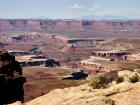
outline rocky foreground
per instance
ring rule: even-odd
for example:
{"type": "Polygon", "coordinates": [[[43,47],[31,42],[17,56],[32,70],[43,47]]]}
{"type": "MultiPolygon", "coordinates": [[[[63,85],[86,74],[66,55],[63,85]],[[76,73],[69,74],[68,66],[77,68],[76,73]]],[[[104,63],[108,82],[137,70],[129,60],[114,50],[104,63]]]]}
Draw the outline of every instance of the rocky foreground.
{"type": "MultiPolygon", "coordinates": [[[[117,84],[113,81],[110,86],[104,89],[94,89],[88,84],[82,85],[77,87],[73,87],[62,89],[58,89],[54,90],[47,94],[24,104],[25,105],[140,105],[140,82],[133,83],[129,81],[128,82],[129,77],[138,76],[140,76],[140,75],[138,72],[122,71],[118,73],[118,76],[123,76],[124,78],[124,82],[117,84]]],[[[10,105],[21,105],[20,101],[10,105]]]]}
{"type": "Polygon", "coordinates": [[[0,105],[3,105],[15,102],[16,101],[22,101],[23,103],[24,99],[24,94],[23,85],[26,81],[26,79],[22,74],[22,69],[19,63],[19,62],[16,61],[14,56],[10,55],[8,52],[4,51],[0,51],[0,105]]]}

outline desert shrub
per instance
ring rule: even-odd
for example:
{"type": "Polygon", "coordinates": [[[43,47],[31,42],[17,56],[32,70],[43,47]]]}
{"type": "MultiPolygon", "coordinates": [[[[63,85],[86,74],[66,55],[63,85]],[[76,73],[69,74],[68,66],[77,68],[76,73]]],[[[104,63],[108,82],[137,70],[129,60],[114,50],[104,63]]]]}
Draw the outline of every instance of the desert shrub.
{"type": "Polygon", "coordinates": [[[122,83],[124,81],[124,77],[117,76],[115,80],[117,84],[122,83]]]}
{"type": "Polygon", "coordinates": [[[134,83],[135,83],[139,81],[139,76],[137,75],[133,75],[135,76],[129,77],[129,82],[134,83]]]}
{"type": "Polygon", "coordinates": [[[94,89],[106,88],[108,85],[108,84],[112,82],[114,78],[112,77],[106,76],[108,77],[102,76],[98,76],[94,77],[89,83],[89,87],[90,86],[94,89]]]}
{"type": "Polygon", "coordinates": [[[105,83],[104,78],[105,77],[99,76],[96,77],[92,80],[90,81],[89,85],[94,89],[98,89],[102,87],[104,87],[104,81],[105,83]]]}
{"type": "Polygon", "coordinates": [[[116,75],[111,75],[113,76],[106,76],[106,82],[109,83],[110,83],[116,79],[116,75]]]}

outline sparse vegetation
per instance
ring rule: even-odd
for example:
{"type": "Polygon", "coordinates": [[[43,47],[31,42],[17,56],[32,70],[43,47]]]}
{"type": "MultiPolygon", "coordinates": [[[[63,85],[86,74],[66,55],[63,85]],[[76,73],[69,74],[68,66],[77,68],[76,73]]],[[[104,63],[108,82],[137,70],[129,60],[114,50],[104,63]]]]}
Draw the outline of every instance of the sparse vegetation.
{"type": "Polygon", "coordinates": [[[104,87],[105,87],[105,78],[102,76],[98,76],[96,77],[92,80],[90,81],[89,85],[94,89],[98,89],[104,87]]]}
{"type": "Polygon", "coordinates": [[[135,83],[139,81],[139,76],[137,75],[133,75],[135,76],[129,77],[129,82],[134,83],[135,83]]]}
{"type": "Polygon", "coordinates": [[[111,77],[106,76],[108,77],[102,76],[98,76],[96,77],[92,80],[90,81],[89,86],[90,86],[94,89],[106,88],[110,82],[111,83],[114,79],[114,77],[110,76],[111,77]]]}
{"type": "Polygon", "coordinates": [[[124,77],[117,76],[115,80],[117,84],[124,82],[124,77]]]}

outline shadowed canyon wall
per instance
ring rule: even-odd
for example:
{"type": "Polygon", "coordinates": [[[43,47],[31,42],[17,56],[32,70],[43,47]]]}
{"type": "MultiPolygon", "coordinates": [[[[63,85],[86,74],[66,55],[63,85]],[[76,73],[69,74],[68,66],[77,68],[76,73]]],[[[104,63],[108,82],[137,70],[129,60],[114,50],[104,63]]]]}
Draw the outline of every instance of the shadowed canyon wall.
{"type": "Polygon", "coordinates": [[[22,72],[22,68],[20,66],[19,62],[15,61],[15,57],[11,55],[8,54],[8,52],[2,51],[0,51],[0,105],[6,105],[10,103],[12,103],[16,101],[22,101],[23,103],[24,99],[24,94],[23,85],[26,81],[26,79],[27,78],[23,77],[22,72]]]}

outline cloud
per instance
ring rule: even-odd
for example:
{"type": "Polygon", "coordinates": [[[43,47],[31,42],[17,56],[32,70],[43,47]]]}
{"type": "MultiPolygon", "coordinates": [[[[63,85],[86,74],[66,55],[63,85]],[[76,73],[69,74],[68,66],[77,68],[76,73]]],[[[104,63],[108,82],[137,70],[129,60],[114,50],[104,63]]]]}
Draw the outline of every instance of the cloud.
{"type": "Polygon", "coordinates": [[[105,9],[100,5],[102,4],[94,4],[91,8],[87,8],[87,10],[92,11],[101,11],[105,9]]]}
{"type": "Polygon", "coordinates": [[[71,9],[76,10],[85,10],[85,6],[84,5],[80,5],[77,3],[74,4],[74,5],[70,7],[71,9]]]}
{"type": "Polygon", "coordinates": [[[100,5],[102,4],[94,4],[94,5],[90,7],[85,5],[81,5],[77,3],[74,4],[74,5],[70,7],[70,8],[74,10],[78,10],[83,11],[83,10],[86,11],[101,11],[105,9],[100,5]]]}

